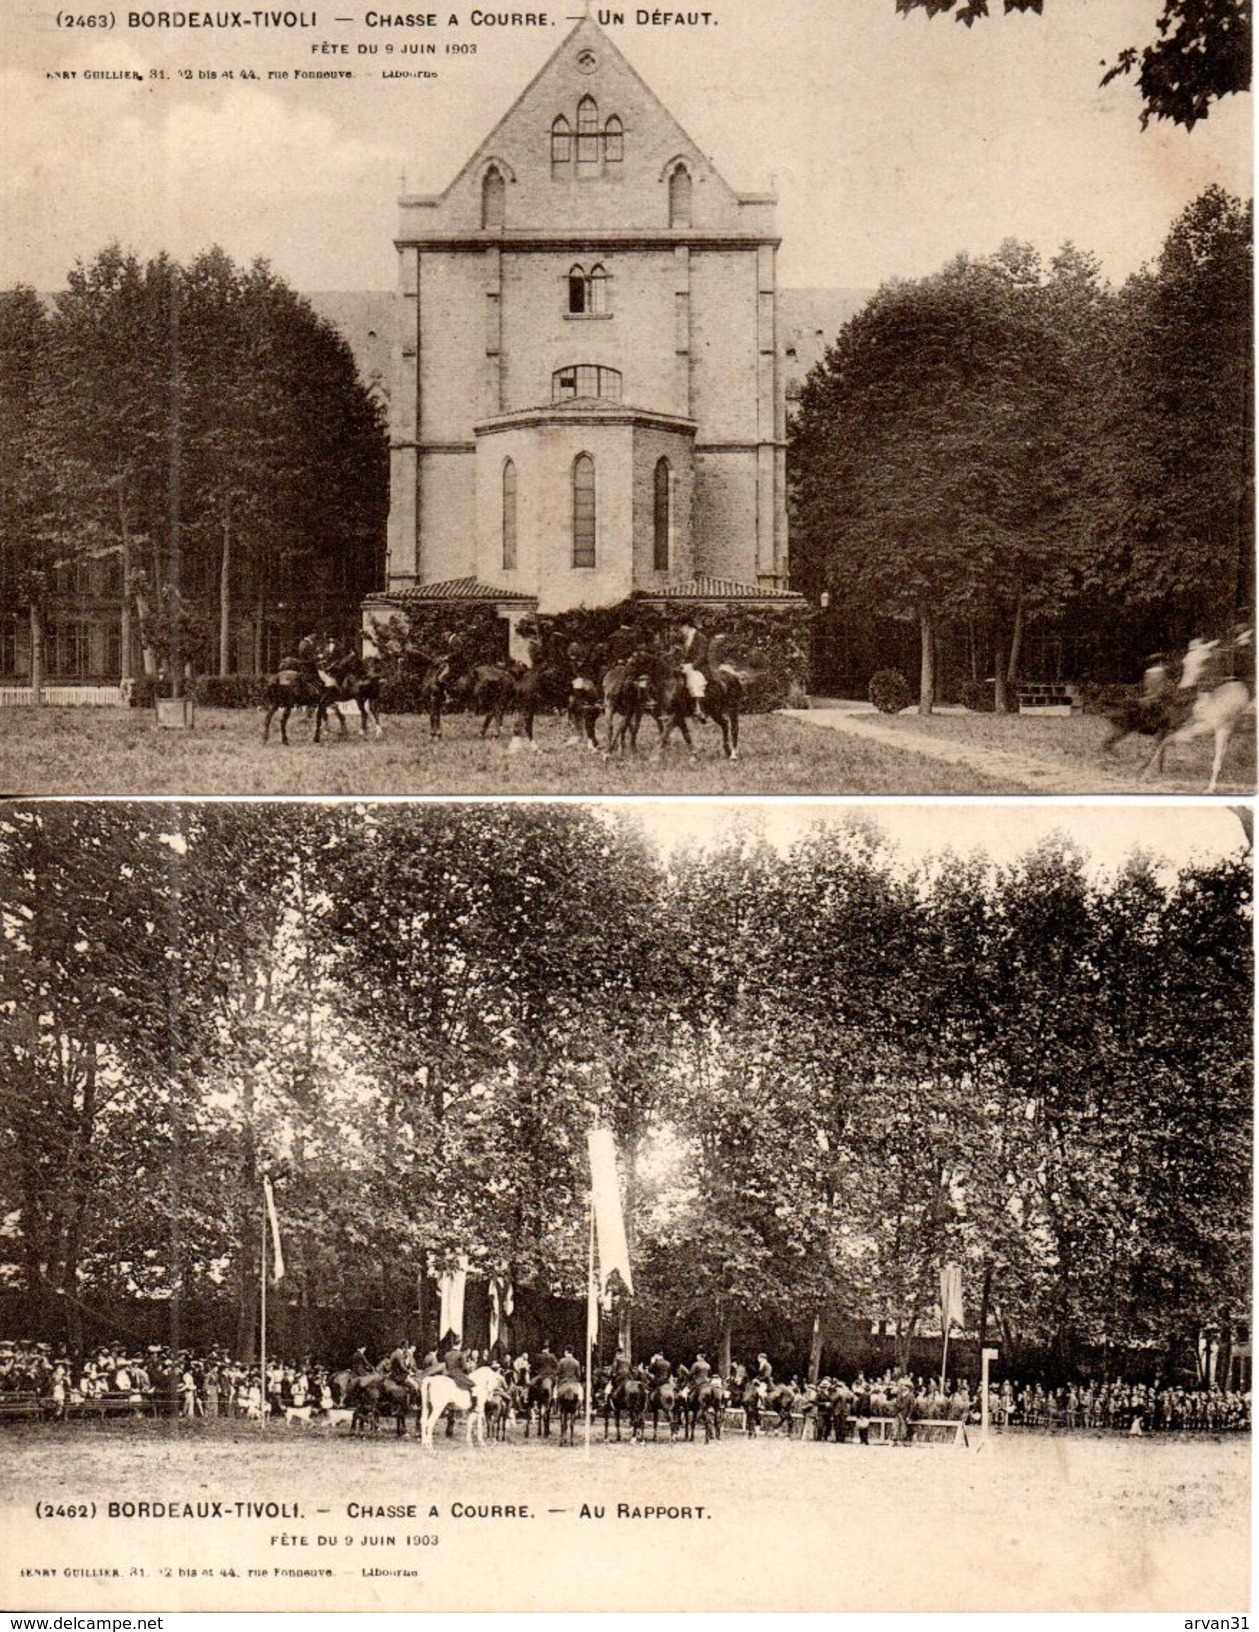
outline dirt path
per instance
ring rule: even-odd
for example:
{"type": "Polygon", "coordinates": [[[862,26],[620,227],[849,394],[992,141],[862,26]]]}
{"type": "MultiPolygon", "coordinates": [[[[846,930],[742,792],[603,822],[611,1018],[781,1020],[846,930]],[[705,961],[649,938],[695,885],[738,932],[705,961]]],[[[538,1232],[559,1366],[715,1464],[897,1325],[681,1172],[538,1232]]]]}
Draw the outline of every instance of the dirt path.
{"type": "Polygon", "coordinates": [[[784,711],[786,715],[816,727],[833,730],[937,761],[967,768],[1009,784],[1009,792],[1074,795],[1085,793],[1154,795],[1203,791],[1201,781],[1162,777],[1155,781],[1144,781],[1122,766],[1112,769],[1099,762],[1087,767],[1036,755],[1023,750],[1005,749],[986,744],[931,737],[924,732],[901,729],[872,710],[868,712],[850,708],[825,707],[784,711]]]}

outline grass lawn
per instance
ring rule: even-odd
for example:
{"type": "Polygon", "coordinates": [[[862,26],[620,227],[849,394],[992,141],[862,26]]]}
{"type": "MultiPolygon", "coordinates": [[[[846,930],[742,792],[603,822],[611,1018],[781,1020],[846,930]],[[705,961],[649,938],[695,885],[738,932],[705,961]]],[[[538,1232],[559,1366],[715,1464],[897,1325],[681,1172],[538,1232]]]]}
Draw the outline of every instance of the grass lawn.
{"type": "MultiPolygon", "coordinates": [[[[1008,790],[1007,784],[970,768],[933,762],[916,755],[908,738],[904,749],[857,741],[792,719],[756,715],[743,722],[740,761],[731,765],[723,759],[715,726],[698,728],[698,757],[692,762],[676,737],[664,763],[644,752],[637,760],[611,761],[565,742],[567,728],[556,718],[543,718],[537,725],[539,752],[507,752],[507,740],[480,742],[477,722],[461,714],[448,718],[442,743],[430,743],[426,721],[417,716],[387,716],[382,739],[330,738],[316,748],[304,726],[291,725],[291,747],[262,742],[262,715],[256,711],[200,709],[191,733],[160,729],[149,711],[96,708],[49,707],[0,709],[0,792],[71,795],[523,795],[896,794],[991,794],[1008,790]]],[[[654,728],[647,723],[642,741],[654,740],[654,728]]]]}
{"type": "Polygon", "coordinates": [[[594,1443],[591,1454],[519,1436],[478,1451],[439,1437],[433,1453],[388,1435],[362,1442],[305,1429],[219,1423],[134,1423],[7,1427],[0,1435],[1,1508],[8,1542],[0,1576],[8,1609],[508,1609],[973,1610],[1241,1612],[1248,1601],[1249,1438],[1092,1436],[1012,1432],[976,1449],[843,1446],[728,1435],[716,1445],[594,1443]],[[108,1501],[230,1503],[222,1518],[108,1517],[108,1501]],[[235,1502],[292,1504],[284,1518],[237,1514],[235,1502]],[[416,1507],[414,1516],[351,1515],[350,1503],[416,1507]],[[96,1518],[57,1517],[58,1504],[96,1504],[96,1518]],[[325,1579],[276,1574],[286,1570],[331,1570],[325,1579]],[[477,1508],[514,1506],[514,1515],[479,1516],[477,1508]],[[52,1516],[36,1518],[36,1502],[53,1504],[52,1516]],[[74,1573],[118,1568],[118,1578],[74,1573]]]}

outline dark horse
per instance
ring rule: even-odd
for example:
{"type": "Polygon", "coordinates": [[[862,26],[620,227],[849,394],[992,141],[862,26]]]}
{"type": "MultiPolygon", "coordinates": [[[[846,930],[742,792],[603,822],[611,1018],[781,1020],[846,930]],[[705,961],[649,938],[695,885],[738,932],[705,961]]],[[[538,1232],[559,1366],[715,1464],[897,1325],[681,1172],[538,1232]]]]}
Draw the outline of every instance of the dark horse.
{"type": "MultiPolygon", "coordinates": [[[[273,717],[280,713],[280,737],[283,745],[288,746],[287,724],[294,708],[307,707],[314,710],[315,727],[314,742],[319,743],[328,709],[339,701],[337,684],[324,681],[321,671],[284,666],[276,675],[268,677],[265,688],[266,714],[264,725],[264,742],[268,741],[273,717]]],[[[338,712],[341,734],[347,735],[345,722],[338,712]]]]}
{"type": "Polygon", "coordinates": [[[539,1437],[550,1437],[551,1415],[555,1400],[555,1377],[549,1373],[534,1377],[530,1382],[526,1401],[525,1434],[529,1437],[531,1420],[536,1409],[539,1437]]]}
{"type": "MultiPolygon", "coordinates": [[[[324,671],[336,686],[336,700],[355,704],[359,710],[361,734],[366,737],[370,725],[378,737],[383,734],[378,709],[381,682],[373,669],[360,655],[351,652],[328,661],[324,671]]],[[[324,712],[326,717],[328,702],[324,702],[324,712]]]]}
{"type": "Polygon", "coordinates": [[[666,1380],[651,1389],[649,1404],[653,1420],[653,1441],[658,1437],[659,1420],[663,1413],[669,1426],[671,1439],[676,1436],[677,1418],[678,1392],[672,1380],[666,1380]]]}
{"type": "Polygon", "coordinates": [[[642,1377],[632,1373],[614,1382],[609,1389],[604,1402],[604,1439],[608,1438],[610,1417],[615,1423],[617,1442],[622,1440],[621,1425],[623,1415],[628,1418],[632,1441],[641,1441],[644,1437],[645,1419],[647,1400],[647,1387],[642,1377]]]}
{"type": "Polygon", "coordinates": [[[559,1441],[561,1446],[574,1444],[576,1419],[582,1404],[582,1385],[574,1379],[566,1378],[556,1384],[555,1401],[559,1417],[559,1441]]]}
{"type": "Polygon", "coordinates": [[[380,1372],[373,1372],[361,1375],[352,1375],[346,1386],[342,1402],[354,1411],[350,1432],[376,1431],[381,1416],[393,1416],[396,1422],[398,1438],[405,1436],[407,1414],[413,1402],[413,1391],[409,1382],[403,1383],[380,1372]]]}
{"type": "Polygon", "coordinates": [[[644,715],[651,714],[659,734],[663,730],[658,695],[665,678],[664,667],[656,655],[642,648],[611,665],[603,675],[601,687],[603,715],[606,728],[605,750],[609,755],[619,748],[624,756],[627,744],[631,753],[637,753],[637,737],[644,715]]]}
{"type": "MultiPolygon", "coordinates": [[[[719,665],[713,672],[704,697],[704,708],[707,715],[721,729],[723,753],[730,762],[737,762],[739,755],[739,724],[744,685],[739,674],[730,665],[719,665]]],[[[688,724],[695,719],[695,699],[691,696],[682,671],[669,668],[658,682],[656,697],[664,726],[658,750],[663,754],[674,731],[679,731],[693,757],[695,751],[688,724]]]]}

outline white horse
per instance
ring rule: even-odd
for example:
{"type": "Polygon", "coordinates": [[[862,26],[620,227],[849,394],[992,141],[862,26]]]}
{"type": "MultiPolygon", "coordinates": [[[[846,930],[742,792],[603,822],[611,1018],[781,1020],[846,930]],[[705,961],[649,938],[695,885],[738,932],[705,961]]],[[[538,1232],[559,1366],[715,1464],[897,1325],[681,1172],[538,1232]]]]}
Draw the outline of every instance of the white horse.
{"type": "Polygon", "coordinates": [[[436,1373],[424,1379],[421,1386],[421,1444],[432,1449],[436,1423],[448,1408],[467,1414],[467,1443],[485,1444],[485,1405],[490,1396],[503,1386],[503,1378],[490,1366],[479,1366],[469,1374],[473,1386],[471,1393],[444,1373],[436,1373]]]}

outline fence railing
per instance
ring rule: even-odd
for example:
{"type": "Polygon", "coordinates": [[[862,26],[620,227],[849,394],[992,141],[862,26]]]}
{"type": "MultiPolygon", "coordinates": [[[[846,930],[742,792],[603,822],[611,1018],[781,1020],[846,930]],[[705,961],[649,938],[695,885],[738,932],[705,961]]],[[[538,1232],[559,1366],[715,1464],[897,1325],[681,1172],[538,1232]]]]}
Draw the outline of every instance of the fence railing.
{"type": "MultiPolygon", "coordinates": [[[[42,687],[43,702],[49,706],[125,706],[128,700],[122,687],[117,685],[54,685],[42,687]]],[[[0,706],[32,706],[34,701],[33,689],[29,686],[0,685],[0,706]]]]}

